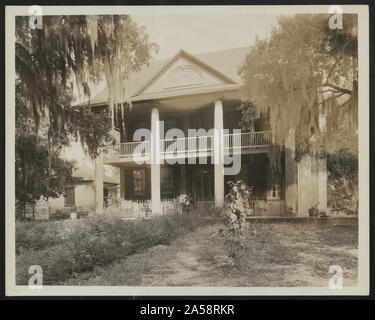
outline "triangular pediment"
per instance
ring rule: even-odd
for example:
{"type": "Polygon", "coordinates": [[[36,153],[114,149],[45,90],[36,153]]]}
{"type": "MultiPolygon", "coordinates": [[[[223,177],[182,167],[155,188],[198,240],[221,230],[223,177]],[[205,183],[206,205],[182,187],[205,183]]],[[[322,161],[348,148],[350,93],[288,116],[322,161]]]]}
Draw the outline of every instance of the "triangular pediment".
{"type": "Polygon", "coordinates": [[[171,91],[183,91],[192,88],[217,86],[237,83],[228,77],[184,51],[181,50],[171,59],[154,75],[150,75],[150,80],[138,91],[136,95],[146,95],[171,91]]]}

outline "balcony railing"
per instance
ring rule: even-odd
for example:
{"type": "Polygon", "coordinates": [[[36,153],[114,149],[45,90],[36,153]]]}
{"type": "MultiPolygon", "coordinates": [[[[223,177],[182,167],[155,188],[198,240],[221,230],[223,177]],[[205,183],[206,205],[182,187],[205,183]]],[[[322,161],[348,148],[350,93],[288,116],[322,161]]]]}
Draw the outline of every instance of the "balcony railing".
{"type": "MultiPolygon", "coordinates": [[[[198,152],[201,153],[209,153],[213,151],[214,147],[214,136],[201,136],[199,137],[191,137],[172,139],[165,139],[160,141],[160,154],[165,156],[182,153],[185,155],[198,152]]],[[[263,131],[261,132],[252,132],[229,134],[223,135],[223,140],[224,152],[227,153],[238,151],[242,151],[245,149],[260,149],[268,147],[272,142],[272,131],[263,131]]],[[[150,141],[138,141],[134,142],[129,142],[107,147],[107,158],[115,156],[118,157],[149,156],[151,149],[151,145],[150,141]]]]}
{"type": "Polygon", "coordinates": [[[265,147],[269,146],[272,142],[272,131],[264,131],[260,132],[253,132],[229,134],[224,135],[224,150],[241,149],[246,148],[257,147],[257,148],[261,147],[265,147]]]}
{"type": "Polygon", "coordinates": [[[213,136],[201,136],[197,137],[191,137],[174,139],[162,140],[160,142],[160,147],[161,153],[166,155],[178,153],[183,152],[187,152],[189,153],[198,151],[201,152],[208,152],[212,151],[213,147],[213,136]]]}

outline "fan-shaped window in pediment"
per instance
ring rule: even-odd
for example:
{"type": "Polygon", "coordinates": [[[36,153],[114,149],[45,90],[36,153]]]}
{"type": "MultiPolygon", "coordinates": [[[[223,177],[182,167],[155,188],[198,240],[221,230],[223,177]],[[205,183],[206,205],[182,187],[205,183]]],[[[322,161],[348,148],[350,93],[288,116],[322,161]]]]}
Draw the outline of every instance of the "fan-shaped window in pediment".
{"type": "Polygon", "coordinates": [[[175,68],[169,73],[164,81],[164,86],[163,84],[164,89],[168,89],[172,88],[190,86],[199,85],[204,83],[204,78],[200,70],[192,66],[183,65],[185,66],[180,66],[175,68]]]}

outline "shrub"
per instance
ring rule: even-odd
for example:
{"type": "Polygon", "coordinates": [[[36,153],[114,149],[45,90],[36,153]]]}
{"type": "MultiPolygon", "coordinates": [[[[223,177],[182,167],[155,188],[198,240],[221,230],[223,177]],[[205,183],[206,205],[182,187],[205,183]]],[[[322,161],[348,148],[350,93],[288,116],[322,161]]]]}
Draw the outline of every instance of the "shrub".
{"type": "Polygon", "coordinates": [[[60,281],[68,276],[70,276],[76,271],[74,258],[69,250],[64,245],[59,245],[45,249],[36,251],[32,250],[27,250],[16,256],[16,281],[17,285],[24,285],[28,284],[28,280],[31,276],[28,272],[29,267],[32,265],[39,265],[43,271],[43,285],[49,285],[56,284],[60,281]]]}
{"type": "Polygon", "coordinates": [[[15,238],[16,246],[16,253],[18,253],[24,249],[29,249],[38,250],[43,249],[49,246],[53,246],[59,243],[62,240],[59,236],[61,231],[58,224],[45,221],[32,221],[28,222],[16,222],[15,238]]]}
{"type": "Polygon", "coordinates": [[[184,213],[189,213],[189,212],[191,208],[193,204],[194,206],[194,199],[189,196],[190,195],[183,194],[178,197],[177,198],[177,203],[179,207],[182,211],[184,213]]]}
{"type": "MultiPolygon", "coordinates": [[[[100,215],[94,214],[85,219],[73,221],[68,221],[71,228],[66,230],[60,237],[61,241],[55,246],[42,250],[36,251],[28,250],[21,252],[17,258],[17,280],[19,284],[26,284],[29,277],[28,272],[28,267],[33,264],[40,265],[43,270],[44,284],[55,284],[66,279],[76,273],[90,271],[99,266],[104,266],[138,251],[160,244],[168,244],[179,235],[211,222],[211,220],[201,217],[186,215],[169,215],[140,220],[124,220],[117,214],[100,215]]],[[[35,248],[31,246],[27,248],[35,248]]]]}
{"type": "Polygon", "coordinates": [[[50,213],[50,215],[49,219],[53,221],[58,221],[65,220],[70,218],[70,211],[68,210],[57,210],[54,212],[50,213]]]}
{"type": "Polygon", "coordinates": [[[328,205],[332,211],[341,211],[350,214],[358,214],[358,154],[342,148],[338,153],[332,154],[329,155],[327,160],[328,180],[328,187],[327,191],[328,201],[328,205]]]}
{"type": "Polygon", "coordinates": [[[77,210],[77,219],[87,218],[90,212],[86,210],[79,208],[77,210]]]}

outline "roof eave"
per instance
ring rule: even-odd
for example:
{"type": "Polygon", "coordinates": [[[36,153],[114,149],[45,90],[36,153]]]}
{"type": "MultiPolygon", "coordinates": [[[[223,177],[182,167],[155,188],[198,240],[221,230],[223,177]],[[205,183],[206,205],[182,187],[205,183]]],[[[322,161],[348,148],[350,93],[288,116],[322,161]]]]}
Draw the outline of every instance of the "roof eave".
{"type": "Polygon", "coordinates": [[[167,99],[180,97],[184,97],[194,95],[206,94],[218,92],[222,92],[238,90],[242,89],[245,86],[242,84],[232,84],[224,87],[224,86],[220,88],[206,88],[205,90],[201,90],[196,92],[188,92],[190,91],[182,92],[162,92],[146,95],[141,95],[133,96],[131,99],[132,102],[137,102],[153,100],[162,99],[167,99]]]}

